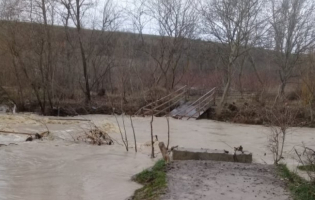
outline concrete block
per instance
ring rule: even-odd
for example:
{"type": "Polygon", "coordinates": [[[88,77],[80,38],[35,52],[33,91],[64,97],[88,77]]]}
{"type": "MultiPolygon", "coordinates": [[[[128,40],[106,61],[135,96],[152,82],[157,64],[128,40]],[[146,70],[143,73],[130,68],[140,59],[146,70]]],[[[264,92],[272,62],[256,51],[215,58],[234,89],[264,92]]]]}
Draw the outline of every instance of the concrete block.
{"type": "Polygon", "coordinates": [[[233,162],[248,163],[252,163],[252,154],[246,151],[242,152],[236,152],[235,156],[234,154],[234,150],[233,152],[225,153],[224,150],[220,150],[202,149],[182,148],[178,148],[174,150],[173,151],[173,160],[207,160],[218,161],[233,162]]]}

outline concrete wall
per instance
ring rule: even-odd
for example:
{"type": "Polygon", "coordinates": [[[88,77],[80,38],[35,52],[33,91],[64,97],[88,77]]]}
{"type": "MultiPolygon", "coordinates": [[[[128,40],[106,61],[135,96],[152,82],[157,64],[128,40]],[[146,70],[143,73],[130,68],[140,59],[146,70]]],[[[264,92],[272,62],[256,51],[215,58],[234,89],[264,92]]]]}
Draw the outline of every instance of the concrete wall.
{"type": "Polygon", "coordinates": [[[248,163],[252,163],[252,154],[248,152],[245,151],[244,153],[240,152],[236,152],[235,156],[234,154],[234,150],[233,152],[226,153],[222,150],[198,149],[197,149],[178,148],[173,151],[173,160],[209,160],[218,161],[235,162],[248,163]]]}

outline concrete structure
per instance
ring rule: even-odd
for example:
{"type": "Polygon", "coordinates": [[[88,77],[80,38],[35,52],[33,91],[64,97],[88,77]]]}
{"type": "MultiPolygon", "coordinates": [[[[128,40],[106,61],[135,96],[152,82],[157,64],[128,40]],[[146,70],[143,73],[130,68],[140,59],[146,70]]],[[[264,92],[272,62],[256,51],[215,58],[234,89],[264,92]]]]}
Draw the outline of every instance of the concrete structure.
{"type": "Polygon", "coordinates": [[[178,149],[173,150],[173,160],[209,160],[216,161],[235,162],[248,163],[252,163],[252,154],[248,152],[244,151],[243,153],[238,151],[234,156],[234,151],[228,153],[223,150],[219,150],[201,149],[178,148],[178,149]]]}

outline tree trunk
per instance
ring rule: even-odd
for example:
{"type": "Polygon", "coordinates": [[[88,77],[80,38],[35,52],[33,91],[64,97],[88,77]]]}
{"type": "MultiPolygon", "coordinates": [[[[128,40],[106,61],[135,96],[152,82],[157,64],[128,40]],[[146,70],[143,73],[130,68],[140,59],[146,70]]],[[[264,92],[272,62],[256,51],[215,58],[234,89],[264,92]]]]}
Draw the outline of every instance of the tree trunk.
{"type": "Polygon", "coordinates": [[[282,100],[285,94],[285,90],[286,84],[287,84],[285,80],[283,81],[282,82],[280,88],[280,93],[279,91],[280,97],[282,100]]]}
{"type": "Polygon", "coordinates": [[[166,117],[167,121],[168,133],[167,149],[168,150],[169,149],[170,139],[170,128],[169,117],[168,116],[166,117]]]}
{"type": "Polygon", "coordinates": [[[220,102],[219,106],[217,110],[217,114],[220,115],[223,109],[223,107],[226,102],[227,98],[229,94],[231,83],[232,76],[231,73],[232,61],[232,57],[230,57],[228,66],[226,76],[226,82],[224,90],[221,101],[220,102]]]}
{"type": "Polygon", "coordinates": [[[310,111],[311,123],[314,121],[314,117],[313,106],[314,97],[312,97],[309,104],[310,108],[310,111]]]}
{"type": "Polygon", "coordinates": [[[222,94],[222,98],[218,109],[218,114],[221,114],[223,107],[227,99],[229,92],[231,83],[231,79],[230,76],[227,80],[226,87],[225,85],[223,96],[222,94]]]}
{"type": "Polygon", "coordinates": [[[42,3],[41,7],[43,16],[44,24],[45,29],[48,54],[47,55],[47,67],[45,77],[46,75],[45,85],[47,93],[47,95],[49,103],[51,109],[53,109],[53,104],[52,100],[53,98],[52,93],[52,89],[51,85],[53,84],[53,80],[51,75],[52,71],[52,50],[51,39],[50,28],[48,25],[46,8],[45,4],[45,0],[42,0],[41,3],[42,3]]]}
{"type": "Polygon", "coordinates": [[[81,36],[79,34],[79,41],[81,54],[82,60],[83,71],[84,75],[85,84],[85,88],[86,104],[88,104],[91,100],[90,89],[89,82],[89,78],[87,72],[87,62],[86,60],[84,48],[81,40],[81,36]]]}
{"type": "Polygon", "coordinates": [[[242,99],[243,97],[243,89],[242,80],[243,70],[245,63],[246,57],[248,56],[244,56],[241,62],[240,70],[239,75],[239,84],[241,96],[242,99]]]}
{"type": "Polygon", "coordinates": [[[130,114],[129,118],[130,117],[131,126],[133,131],[134,141],[135,148],[135,152],[137,152],[137,144],[135,131],[132,118],[130,114]]]}
{"type": "Polygon", "coordinates": [[[17,65],[14,57],[13,55],[12,62],[14,69],[16,80],[16,81],[18,84],[18,92],[19,100],[18,100],[19,102],[17,106],[23,111],[25,110],[24,100],[24,96],[22,86],[21,81],[18,70],[17,69],[17,65]]]}
{"type": "Polygon", "coordinates": [[[76,0],[76,26],[78,34],[79,40],[80,49],[82,62],[83,71],[85,83],[85,96],[86,100],[85,101],[87,105],[91,100],[90,90],[88,73],[87,72],[87,62],[85,54],[85,50],[83,46],[81,35],[81,17],[80,10],[82,5],[81,5],[79,0],[76,0]]]}
{"type": "Polygon", "coordinates": [[[154,139],[153,132],[153,122],[154,118],[153,114],[153,110],[152,109],[150,125],[151,129],[151,148],[152,146],[151,151],[151,158],[155,158],[154,151],[154,144],[153,137],[154,139]]]}

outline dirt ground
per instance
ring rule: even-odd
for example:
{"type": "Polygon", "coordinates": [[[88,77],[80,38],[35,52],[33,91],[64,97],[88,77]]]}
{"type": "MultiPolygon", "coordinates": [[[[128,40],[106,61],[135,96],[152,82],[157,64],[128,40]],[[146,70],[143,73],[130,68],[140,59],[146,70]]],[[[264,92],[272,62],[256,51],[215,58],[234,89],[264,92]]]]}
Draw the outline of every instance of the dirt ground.
{"type": "Polygon", "coordinates": [[[198,199],[203,200],[275,200],[292,200],[285,188],[284,182],[281,181],[276,175],[274,166],[268,165],[221,162],[205,161],[174,161],[169,165],[169,169],[167,173],[168,185],[168,189],[165,195],[160,199],[167,200],[194,200],[198,199]]]}

